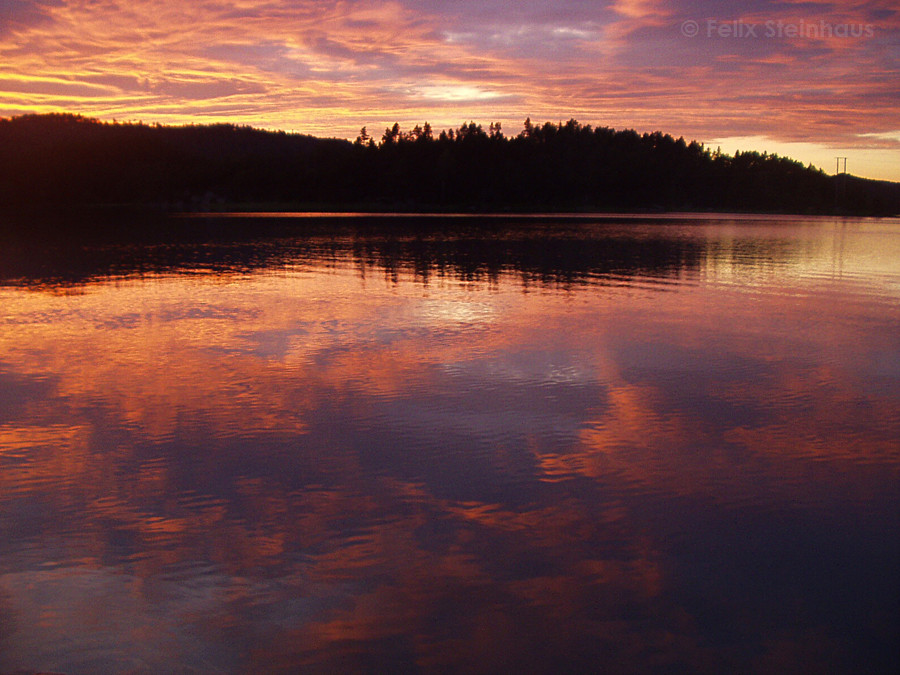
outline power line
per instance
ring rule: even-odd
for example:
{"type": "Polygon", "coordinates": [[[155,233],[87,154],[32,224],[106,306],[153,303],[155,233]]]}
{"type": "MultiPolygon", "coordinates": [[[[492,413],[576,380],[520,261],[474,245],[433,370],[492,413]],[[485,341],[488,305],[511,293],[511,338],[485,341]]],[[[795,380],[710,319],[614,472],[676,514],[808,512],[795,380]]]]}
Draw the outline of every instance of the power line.
{"type": "Polygon", "coordinates": [[[847,165],[847,157],[836,157],[835,201],[836,207],[842,207],[846,199],[847,165]],[[841,171],[842,163],[843,161],[843,171],[841,171]]]}

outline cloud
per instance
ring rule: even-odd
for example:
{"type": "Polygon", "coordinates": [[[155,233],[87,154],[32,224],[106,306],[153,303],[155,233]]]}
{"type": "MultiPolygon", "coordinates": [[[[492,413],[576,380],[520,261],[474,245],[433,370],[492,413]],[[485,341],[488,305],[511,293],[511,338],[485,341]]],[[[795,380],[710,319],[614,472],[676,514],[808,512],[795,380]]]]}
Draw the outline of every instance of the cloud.
{"type": "Polygon", "coordinates": [[[488,100],[492,100],[505,97],[502,93],[483,89],[476,87],[451,83],[447,84],[434,83],[420,85],[407,89],[400,90],[403,94],[413,97],[421,97],[425,99],[441,101],[467,102],[488,100]]]}
{"type": "Polygon", "coordinates": [[[11,34],[45,22],[49,20],[52,8],[63,6],[65,0],[0,0],[0,38],[4,38],[11,34]]]}
{"type": "Polygon", "coordinates": [[[188,4],[167,0],[25,1],[3,2],[0,53],[6,85],[0,83],[0,116],[31,110],[61,109],[108,118],[128,115],[161,122],[219,119],[228,114],[240,115],[234,122],[352,137],[360,127],[415,121],[451,126],[468,119],[500,121],[514,129],[526,117],[552,119],[576,117],[583,122],[663,131],[700,138],[761,135],[782,140],[854,144],[865,134],[889,133],[899,127],[897,36],[900,31],[900,14],[888,0],[854,0],[850,2],[619,0],[596,3],[524,0],[511,10],[507,1],[490,0],[480,3],[440,0],[240,0],[226,4],[209,0],[188,4]],[[872,24],[873,34],[855,38],[811,34],[793,38],[734,39],[709,32],[706,21],[754,23],[763,28],[770,21],[805,25],[872,24]],[[682,32],[684,21],[697,21],[699,34],[692,38],[682,32]]]}

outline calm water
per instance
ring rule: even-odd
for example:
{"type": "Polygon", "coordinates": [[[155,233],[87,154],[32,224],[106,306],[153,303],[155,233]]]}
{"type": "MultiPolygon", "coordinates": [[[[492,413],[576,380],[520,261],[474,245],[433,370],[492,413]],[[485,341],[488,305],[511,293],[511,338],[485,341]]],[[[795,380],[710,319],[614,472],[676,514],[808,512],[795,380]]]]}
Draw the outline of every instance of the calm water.
{"type": "Polygon", "coordinates": [[[7,238],[0,256],[0,672],[118,673],[421,672],[561,672],[665,673],[892,672],[900,653],[900,221],[678,218],[605,220],[281,221],[256,237],[235,236],[235,221],[190,221],[191,236],[174,243],[93,239],[86,245],[7,238]]]}

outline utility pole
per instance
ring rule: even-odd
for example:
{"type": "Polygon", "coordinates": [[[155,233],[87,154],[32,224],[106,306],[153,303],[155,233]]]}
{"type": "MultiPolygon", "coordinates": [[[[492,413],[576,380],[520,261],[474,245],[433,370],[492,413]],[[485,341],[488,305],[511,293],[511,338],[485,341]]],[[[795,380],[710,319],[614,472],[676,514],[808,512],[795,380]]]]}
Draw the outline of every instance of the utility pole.
{"type": "Polygon", "coordinates": [[[846,189],[847,167],[847,157],[836,157],[835,195],[835,206],[840,209],[846,201],[846,189]]]}

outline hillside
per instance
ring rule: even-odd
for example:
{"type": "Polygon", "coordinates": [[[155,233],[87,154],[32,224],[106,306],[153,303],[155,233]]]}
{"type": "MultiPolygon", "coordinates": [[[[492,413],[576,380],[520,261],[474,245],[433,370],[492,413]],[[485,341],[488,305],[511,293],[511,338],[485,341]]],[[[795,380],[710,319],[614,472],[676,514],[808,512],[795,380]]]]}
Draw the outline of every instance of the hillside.
{"type": "Polygon", "coordinates": [[[436,134],[427,124],[405,132],[397,125],[372,139],[364,129],[355,143],[227,125],[171,127],[133,123],[103,123],[75,115],[27,115],[0,121],[0,208],[114,204],[151,205],[171,210],[197,210],[266,204],[271,207],[374,209],[392,211],[701,210],[880,215],[900,213],[900,184],[829,175],[785,157],[749,152],[728,155],[660,133],[647,134],[586,126],[574,121],[536,126],[529,121],[512,137],[492,123],[487,131],[473,122],[436,134]]]}

